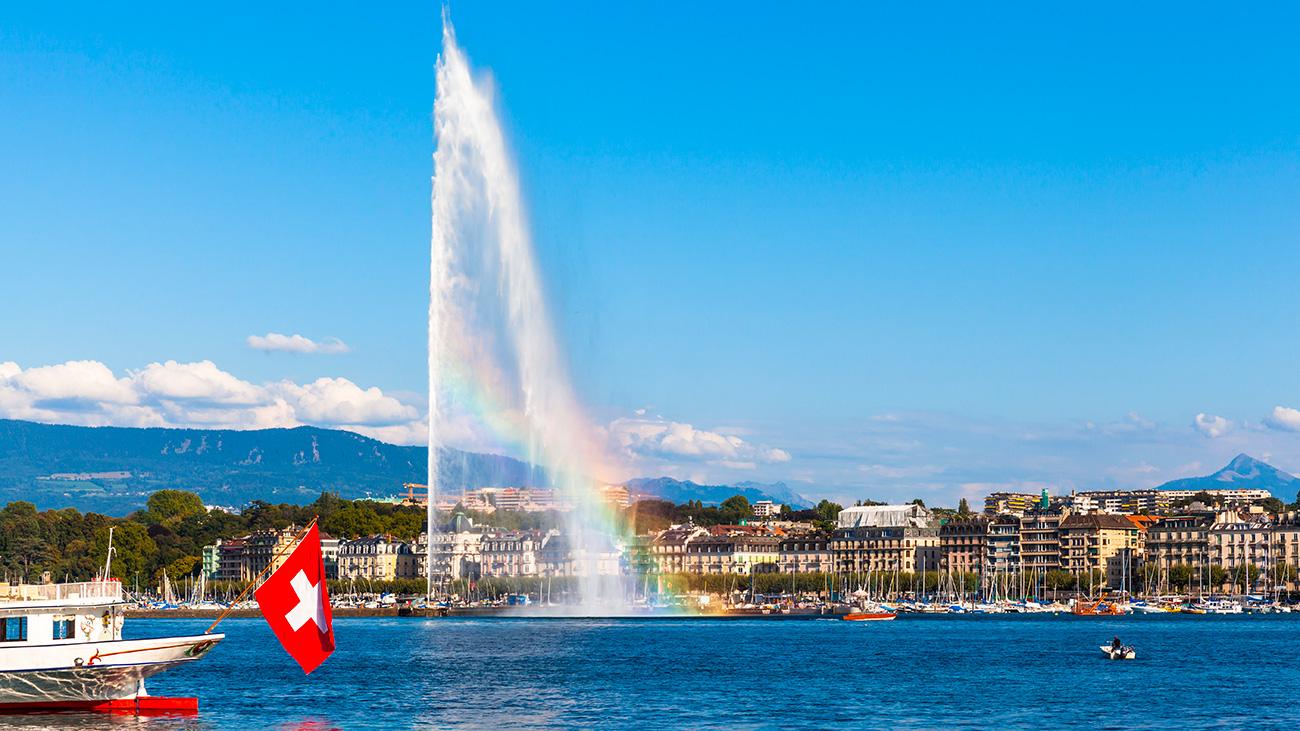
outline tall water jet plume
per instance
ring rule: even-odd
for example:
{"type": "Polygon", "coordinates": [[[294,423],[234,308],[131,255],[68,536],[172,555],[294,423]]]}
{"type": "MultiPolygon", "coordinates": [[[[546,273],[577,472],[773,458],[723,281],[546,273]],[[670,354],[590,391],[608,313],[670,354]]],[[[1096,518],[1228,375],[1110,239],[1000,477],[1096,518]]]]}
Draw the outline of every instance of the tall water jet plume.
{"type": "Polygon", "coordinates": [[[597,478],[614,473],[593,424],[588,420],[574,392],[548,316],[519,181],[495,107],[491,82],[474,74],[444,14],[443,48],[436,69],[435,132],[429,324],[429,515],[431,530],[438,478],[437,455],[451,431],[471,433],[544,468],[548,480],[572,505],[565,533],[580,586],[582,613],[615,614],[625,604],[618,562],[609,560],[617,537],[612,512],[604,501],[597,478]]]}

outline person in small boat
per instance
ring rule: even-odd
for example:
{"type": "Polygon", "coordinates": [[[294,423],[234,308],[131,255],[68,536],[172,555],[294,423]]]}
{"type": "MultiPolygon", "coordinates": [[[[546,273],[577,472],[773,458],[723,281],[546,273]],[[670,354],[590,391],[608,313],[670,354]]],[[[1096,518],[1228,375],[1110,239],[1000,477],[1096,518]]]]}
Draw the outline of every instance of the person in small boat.
{"type": "Polygon", "coordinates": [[[1120,650],[1123,646],[1121,640],[1118,636],[1115,636],[1112,641],[1111,646],[1112,651],[1116,651],[1120,650]]]}

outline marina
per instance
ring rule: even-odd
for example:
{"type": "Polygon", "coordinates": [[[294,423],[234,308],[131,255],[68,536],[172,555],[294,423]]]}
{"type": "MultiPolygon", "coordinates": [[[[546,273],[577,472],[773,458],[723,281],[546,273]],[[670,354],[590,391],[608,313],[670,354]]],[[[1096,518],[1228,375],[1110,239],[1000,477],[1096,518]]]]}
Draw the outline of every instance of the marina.
{"type": "MultiPolygon", "coordinates": [[[[691,609],[699,602],[680,602],[674,605],[629,604],[611,617],[806,619],[843,617],[856,614],[921,615],[963,615],[967,617],[1037,615],[1041,614],[1120,618],[1132,615],[1182,615],[1187,618],[1208,615],[1243,615],[1294,614],[1297,606],[1250,598],[1196,598],[1167,597],[1160,602],[1146,600],[1089,602],[1085,599],[1053,602],[1019,601],[980,602],[872,601],[863,602],[821,601],[809,596],[797,602],[761,596],[758,604],[744,600],[728,606],[719,601],[707,609],[691,609]]],[[[333,605],[334,617],[404,617],[427,618],[515,617],[583,617],[581,605],[491,602],[464,605],[430,604],[421,598],[409,597],[401,600],[342,602],[333,605]]],[[[217,617],[222,614],[243,618],[261,616],[256,606],[245,603],[231,607],[219,604],[155,606],[146,602],[123,609],[126,616],[152,619],[217,617]]]]}

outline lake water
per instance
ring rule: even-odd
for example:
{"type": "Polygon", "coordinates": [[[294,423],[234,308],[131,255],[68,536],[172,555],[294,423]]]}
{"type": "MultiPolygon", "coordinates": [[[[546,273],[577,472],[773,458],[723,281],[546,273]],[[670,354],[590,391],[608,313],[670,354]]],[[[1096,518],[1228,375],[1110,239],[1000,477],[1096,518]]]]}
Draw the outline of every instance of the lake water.
{"type": "MultiPolygon", "coordinates": [[[[445,728],[458,729],[523,728],[881,729],[1086,727],[1090,729],[1294,728],[1300,715],[1300,615],[1246,617],[1153,616],[1120,618],[1027,617],[904,617],[892,622],[719,620],[411,619],[339,619],[336,623],[338,650],[317,673],[304,677],[261,620],[228,620],[221,626],[228,636],[206,659],[151,680],[154,695],[199,695],[199,717],[162,719],[40,716],[0,719],[0,726],[33,729],[276,729],[285,730],[445,728]],[[1108,662],[1097,649],[1116,634],[1138,648],[1140,660],[1108,662]]],[[[198,633],[208,624],[201,620],[130,620],[126,628],[131,636],[198,633]]]]}

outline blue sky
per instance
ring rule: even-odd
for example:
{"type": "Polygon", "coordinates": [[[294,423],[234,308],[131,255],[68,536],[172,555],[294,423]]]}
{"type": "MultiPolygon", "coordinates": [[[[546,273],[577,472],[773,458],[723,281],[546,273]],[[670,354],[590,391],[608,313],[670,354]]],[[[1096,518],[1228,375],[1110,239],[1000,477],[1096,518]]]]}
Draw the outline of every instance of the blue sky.
{"type": "MultiPolygon", "coordinates": [[[[1293,47],[1294,9],[1104,5],[1085,8],[831,5],[797,11],[789,5],[453,3],[458,38],[477,67],[491,71],[526,189],[548,292],[578,390],[598,423],[654,419],[785,451],[791,458],[742,467],[690,455],[639,455],[643,471],[706,479],[788,479],[819,495],[950,498],[992,485],[1140,485],[1214,468],[1242,449],[1300,471],[1299,296],[1300,60],[1293,47]]],[[[8,415],[102,423],[192,418],[228,424],[220,405],[256,411],[256,424],[287,419],[351,427],[402,440],[423,396],[434,65],[441,32],[436,4],[399,5],[373,16],[347,3],[279,8],[237,3],[206,8],[5,7],[0,19],[0,283],[10,314],[0,326],[0,363],[13,362],[8,415]],[[103,373],[28,371],[73,361],[100,362],[119,384],[156,362],[175,379],[150,396],[65,393],[59,377],[93,381],[103,373]],[[247,337],[275,332],[346,342],[347,354],[305,354],[249,348],[247,337]]]]}

